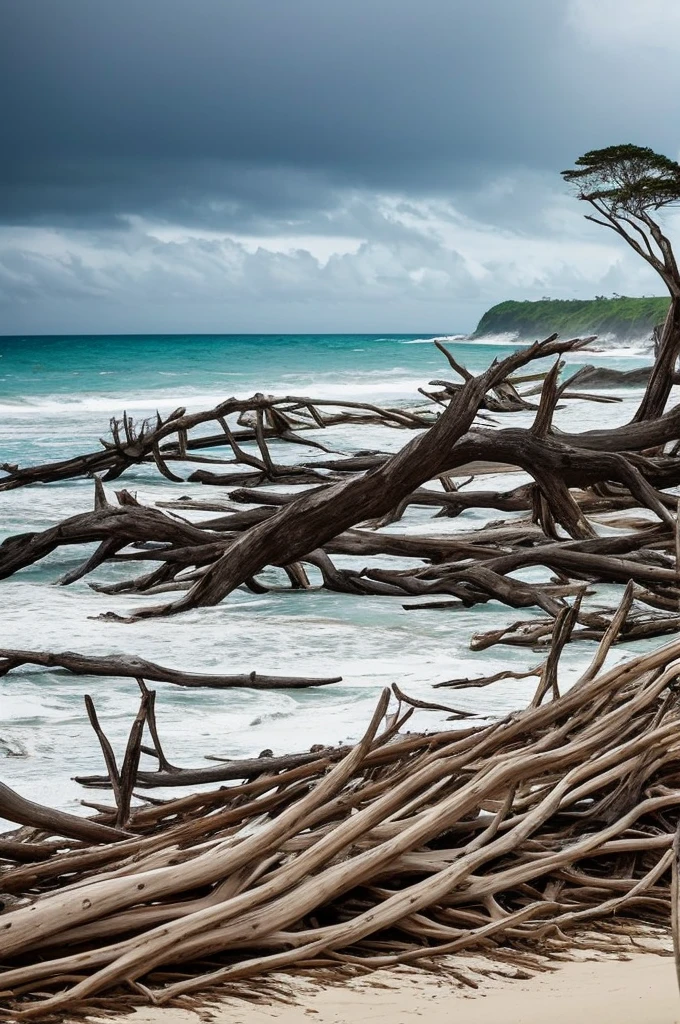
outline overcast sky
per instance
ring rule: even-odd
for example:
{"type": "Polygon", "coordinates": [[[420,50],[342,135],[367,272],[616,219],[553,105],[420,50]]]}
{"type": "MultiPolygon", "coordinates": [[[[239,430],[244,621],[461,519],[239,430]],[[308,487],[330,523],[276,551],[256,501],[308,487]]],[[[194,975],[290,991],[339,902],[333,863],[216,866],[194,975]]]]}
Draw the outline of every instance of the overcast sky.
{"type": "Polygon", "coordinates": [[[660,294],[660,284],[612,233],[584,222],[582,206],[568,194],[558,173],[587,149],[628,141],[680,156],[680,2],[676,0],[0,0],[0,91],[3,123],[0,169],[0,333],[179,332],[454,331],[471,329],[486,307],[505,298],[588,297],[597,294],[660,294]]]}

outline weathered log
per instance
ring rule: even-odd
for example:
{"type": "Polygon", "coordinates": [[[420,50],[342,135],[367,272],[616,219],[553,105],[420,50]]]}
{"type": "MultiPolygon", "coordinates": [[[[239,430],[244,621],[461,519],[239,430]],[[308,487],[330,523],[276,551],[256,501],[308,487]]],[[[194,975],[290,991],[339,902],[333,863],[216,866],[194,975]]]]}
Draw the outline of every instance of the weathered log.
{"type": "Polygon", "coordinates": [[[93,676],[139,678],[155,682],[165,682],[184,687],[224,689],[239,687],[258,689],[294,689],[328,685],[342,681],[342,676],[328,677],[284,676],[270,675],[255,672],[232,675],[187,672],[165,667],[136,656],[124,655],[111,655],[105,656],[85,655],[74,652],[50,652],[4,649],[0,650],[0,677],[22,665],[30,664],[65,670],[75,674],[93,676]]]}
{"type": "Polygon", "coordinates": [[[0,782],[0,816],[14,822],[40,829],[50,835],[59,835],[96,843],[111,843],[125,838],[125,832],[64,812],[51,809],[22,797],[8,786],[0,782]]]}
{"type": "MultiPolygon", "coordinates": [[[[24,842],[3,837],[0,840],[0,860],[23,863],[32,863],[49,859],[61,849],[61,845],[57,843],[35,842],[24,842]]],[[[0,896],[0,911],[4,909],[2,896],[0,896]]]]}
{"type": "Polygon", "coordinates": [[[10,537],[0,544],[0,580],[44,557],[61,545],[72,545],[97,541],[101,543],[110,541],[117,547],[122,547],[133,541],[158,541],[177,544],[192,544],[205,543],[207,538],[205,532],[187,522],[183,522],[165,515],[157,510],[139,505],[118,507],[110,505],[71,517],[59,525],[39,533],[35,532],[10,537]]]}
{"type": "MultiPolygon", "coordinates": [[[[320,759],[337,761],[351,749],[346,746],[329,748],[321,748],[313,751],[279,756],[224,761],[219,764],[194,768],[176,768],[171,771],[138,771],[136,777],[136,785],[141,788],[159,788],[183,786],[204,785],[250,778],[263,773],[270,774],[310,764],[320,759]]],[[[109,775],[75,776],[77,782],[86,787],[95,788],[109,788],[110,782],[109,775]]]]}
{"type": "Polygon", "coordinates": [[[580,389],[585,385],[603,388],[616,387],[636,387],[646,385],[652,372],[652,364],[648,366],[637,367],[630,370],[621,370],[608,367],[589,365],[584,367],[569,381],[569,386],[573,389],[580,389]]]}

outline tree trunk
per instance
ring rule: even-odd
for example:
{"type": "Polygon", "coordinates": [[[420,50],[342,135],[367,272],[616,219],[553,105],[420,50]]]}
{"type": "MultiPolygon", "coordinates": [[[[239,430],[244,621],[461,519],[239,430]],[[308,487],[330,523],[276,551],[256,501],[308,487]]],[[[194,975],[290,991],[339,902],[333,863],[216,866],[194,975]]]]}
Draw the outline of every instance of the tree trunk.
{"type": "Polygon", "coordinates": [[[662,416],[674,382],[676,365],[680,354],[680,295],[673,295],[670,307],[662,330],[654,365],[644,396],[634,418],[634,422],[653,420],[662,416]]]}

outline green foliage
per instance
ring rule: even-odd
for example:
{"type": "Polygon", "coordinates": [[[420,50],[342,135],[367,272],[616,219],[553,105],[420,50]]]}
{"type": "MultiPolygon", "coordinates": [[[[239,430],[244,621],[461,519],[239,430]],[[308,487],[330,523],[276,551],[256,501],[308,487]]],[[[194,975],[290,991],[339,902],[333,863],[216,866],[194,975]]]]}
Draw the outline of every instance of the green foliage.
{"type": "Polygon", "coordinates": [[[665,297],[635,298],[622,296],[614,298],[599,297],[591,300],[567,300],[545,299],[538,301],[506,301],[494,306],[483,315],[472,337],[479,337],[492,334],[515,333],[523,340],[537,340],[556,332],[563,337],[594,334],[603,335],[611,334],[622,340],[638,338],[651,334],[653,328],[665,319],[670,300],[665,297]]]}
{"type": "Polygon", "coordinates": [[[680,164],[648,148],[627,144],[589,151],[577,160],[575,168],[561,172],[564,180],[575,185],[577,196],[592,203],[599,203],[614,214],[627,213],[638,216],[648,210],[656,210],[664,206],[680,201],[680,164]]]}

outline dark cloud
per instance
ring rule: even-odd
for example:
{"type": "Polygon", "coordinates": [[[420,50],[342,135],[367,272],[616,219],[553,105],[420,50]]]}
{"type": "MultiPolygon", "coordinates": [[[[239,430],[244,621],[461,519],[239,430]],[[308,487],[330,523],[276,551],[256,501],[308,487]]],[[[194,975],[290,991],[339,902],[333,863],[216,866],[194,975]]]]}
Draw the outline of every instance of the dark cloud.
{"type": "Polygon", "coordinates": [[[523,164],[548,168],[568,161],[581,134],[564,90],[571,70],[563,62],[565,0],[231,0],[0,0],[4,37],[0,87],[4,97],[1,217],[16,223],[29,220],[113,219],[121,212],[151,212],[158,216],[217,219],[225,223],[275,214],[292,218],[328,205],[335,189],[353,187],[434,191],[470,186],[499,167],[523,164]]]}

